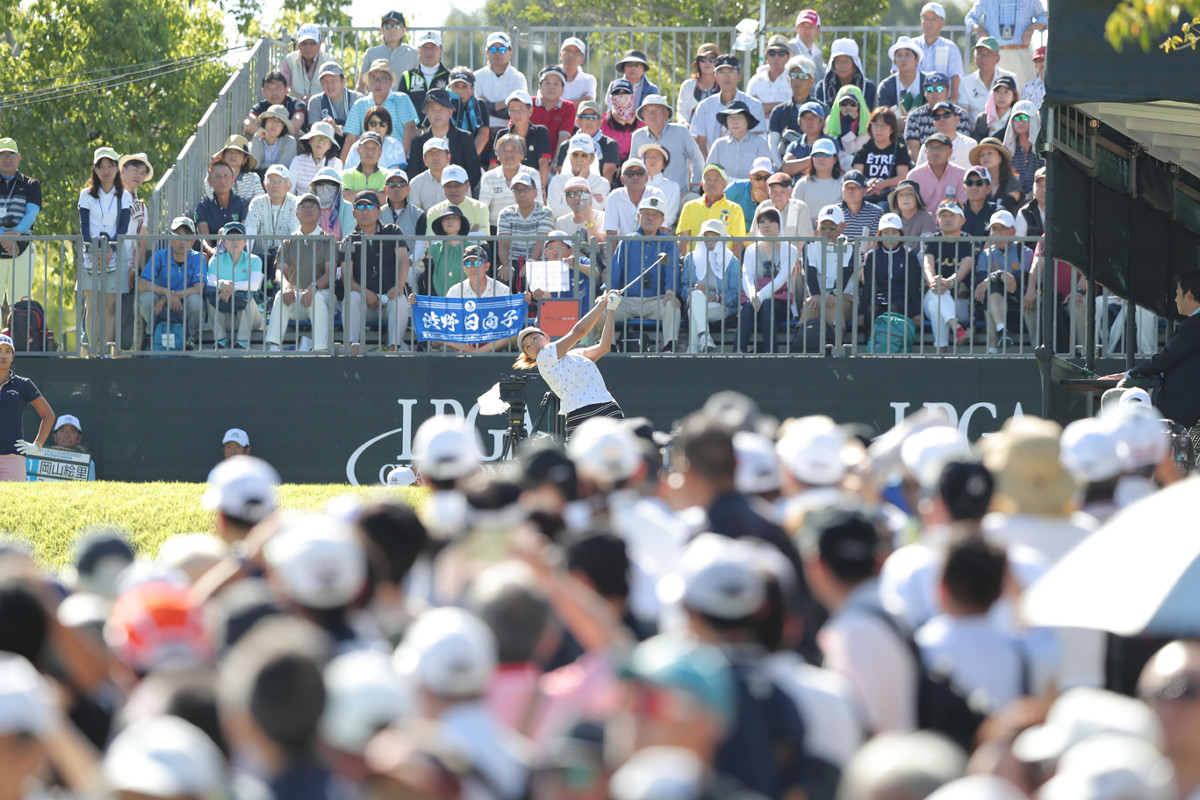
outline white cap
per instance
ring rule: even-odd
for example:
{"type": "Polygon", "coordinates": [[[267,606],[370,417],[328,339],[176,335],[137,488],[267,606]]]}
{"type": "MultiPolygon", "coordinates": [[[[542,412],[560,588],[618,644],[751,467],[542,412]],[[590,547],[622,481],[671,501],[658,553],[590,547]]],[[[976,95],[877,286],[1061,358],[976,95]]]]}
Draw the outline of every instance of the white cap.
{"type": "Polygon", "coordinates": [[[6,345],[10,350],[14,350],[14,346],[12,338],[6,334],[0,333],[0,345],[6,345]]]}
{"type": "Polygon", "coordinates": [[[1013,742],[1012,751],[1019,760],[1030,763],[1056,761],[1073,746],[1094,735],[1104,733],[1116,733],[1129,735],[1157,745],[1162,737],[1161,727],[1153,710],[1140,700],[1104,690],[1087,687],[1076,687],[1061,694],[1053,703],[1043,724],[1034,726],[1020,733],[1013,742]]]}
{"type": "Polygon", "coordinates": [[[927,800],[1027,800],[1026,795],[1019,790],[1009,781],[994,775],[979,774],[967,776],[946,784],[928,796],[927,800]]]}
{"type": "Polygon", "coordinates": [[[646,192],[638,204],[637,209],[639,211],[647,209],[657,211],[665,215],[668,207],[666,200],[661,195],[648,192],[646,192]]]}
{"type": "Polygon", "coordinates": [[[627,426],[612,418],[602,417],[587,420],[577,429],[568,442],[567,453],[576,466],[579,475],[605,489],[611,488],[633,476],[642,464],[642,458],[636,434],[627,426]]]}
{"type": "Polygon", "coordinates": [[[746,542],[713,533],[702,533],[694,538],[683,551],[677,571],[666,576],[659,582],[658,597],[665,604],[681,603],[684,607],[718,619],[735,620],[749,617],[761,608],[766,598],[765,584],[759,572],[760,560],[757,550],[746,542]]]}
{"type": "Polygon", "coordinates": [[[953,461],[970,461],[976,459],[966,435],[956,427],[948,425],[936,425],[918,430],[903,440],[900,449],[901,461],[918,485],[927,490],[936,489],[946,465],[953,461]]]}
{"type": "Polygon", "coordinates": [[[365,586],[367,577],[366,555],[361,542],[351,527],[345,523],[319,514],[300,514],[288,518],[265,546],[264,555],[270,576],[283,595],[302,607],[316,609],[331,609],[347,606],[359,596],[365,586]]]}
{"type": "Polygon", "coordinates": [[[1179,796],[1174,790],[1172,766],[1157,748],[1147,741],[1126,735],[1100,734],[1078,744],[1067,751],[1059,761],[1054,777],[1042,786],[1037,795],[1038,800],[1172,800],[1179,796]]]}
{"type": "Polygon", "coordinates": [[[322,741],[334,750],[361,755],[372,738],[383,728],[410,714],[415,706],[412,694],[392,667],[390,658],[387,654],[371,650],[355,650],[336,657],[325,668],[324,677],[327,699],[319,730],[322,741]]]}
{"type": "Polygon", "coordinates": [[[200,533],[182,533],[171,536],[160,545],[156,558],[156,562],[184,573],[193,581],[228,554],[228,547],[222,539],[212,534],[200,533]]]}
{"type": "Polygon", "coordinates": [[[485,46],[490,46],[494,44],[501,44],[507,46],[511,46],[511,39],[504,31],[496,31],[491,33],[487,36],[485,46]]]}
{"type": "Polygon", "coordinates": [[[744,494],[760,494],[778,490],[780,486],[779,464],[772,441],[760,434],[748,431],[740,431],[734,434],[733,441],[735,456],[735,487],[738,492],[744,494]]]}
{"type": "Polygon", "coordinates": [[[1133,387],[1127,389],[1120,397],[1118,401],[1118,405],[1135,405],[1154,406],[1150,394],[1144,389],[1140,387],[1133,387]]]}
{"type": "Polygon", "coordinates": [[[413,442],[414,465],[420,474],[436,480],[453,480],[467,476],[478,468],[481,461],[482,439],[477,430],[463,419],[453,415],[439,415],[426,420],[418,429],[413,442]]]}
{"type": "Polygon", "coordinates": [[[437,137],[432,137],[424,143],[422,150],[423,155],[428,153],[432,150],[437,149],[443,150],[449,152],[450,148],[447,138],[437,137]]]}
{"type": "Polygon", "coordinates": [[[277,176],[281,177],[290,183],[292,182],[292,176],[288,168],[282,164],[276,163],[267,168],[264,176],[277,176]]]}
{"type": "Polygon", "coordinates": [[[398,487],[410,486],[414,484],[416,480],[416,476],[413,470],[409,467],[402,465],[396,467],[389,472],[386,478],[386,485],[398,487]]]}
{"type": "Polygon", "coordinates": [[[946,13],[943,4],[938,2],[927,2],[922,8],[920,13],[932,12],[938,15],[941,19],[946,20],[946,13]]]}
{"type": "Polygon", "coordinates": [[[441,178],[441,184],[444,185],[449,182],[454,182],[466,184],[470,181],[466,170],[461,166],[454,164],[449,164],[443,171],[441,178]]]}
{"type": "Polygon", "coordinates": [[[1083,418],[1070,423],[1063,431],[1060,441],[1060,460],[1063,466],[1074,475],[1077,480],[1083,483],[1097,483],[1115,478],[1123,472],[1118,450],[1119,441],[1115,435],[1111,419],[1083,418]]]}
{"type": "Polygon", "coordinates": [[[401,676],[436,695],[448,697],[461,697],[481,694],[486,688],[496,668],[497,646],[494,635],[485,623],[464,609],[446,606],[427,611],[408,627],[402,642],[394,653],[393,664],[401,676]]]}
{"type": "Polygon", "coordinates": [[[416,42],[417,48],[426,43],[432,43],[439,47],[441,47],[443,43],[441,34],[437,31],[431,31],[426,31],[419,36],[416,42]]]}
{"type": "Polygon", "coordinates": [[[843,38],[834,40],[831,45],[831,52],[829,61],[830,65],[837,56],[849,56],[857,62],[859,57],[859,47],[856,41],[852,39],[843,38]]]}
{"type": "Polygon", "coordinates": [[[7,653],[0,653],[0,735],[23,733],[39,738],[50,730],[56,714],[54,700],[48,685],[34,667],[23,656],[7,653]]]}
{"type": "Polygon", "coordinates": [[[517,89],[509,93],[504,103],[510,103],[515,100],[519,101],[527,105],[531,106],[533,105],[531,95],[526,91],[517,89]]]}
{"type": "Polygon", "coordinates": [[[83,431],[78,417],[70,414],[65,414],[58,417],[55,423],[53,430],[56,431],[66,425],[71,425],[81,432],[83,431]]]}
{"type": "Polygon", "coordinates": [[[775,171],[774,166],[769,157],[756,157],[752,163],[751,169],[748,174],[752,175],[757,172],[762,171],[772,175],[775,171]]]}
{"type": "Polygon", "coordinates": [[[123,791],[161,798],[185,797],[200,798],[215,798],[223,795],[224,758],[212,740],[196,726],[176,716],[163,715],[139,719],[132,722],[113,739],[104,756],[103,773],[107,787],[111,792],[123,791]]]}
{"type": "Polygon", "coordinates": [[[1015,221],[1011,212],[1004,210],[999,210],[994,212],[989,221],[989,227],[996,225],[1002,225],[1005,227],[1015,227],[1015,221]]]}
{"type": "Polygon", "coordinates": [[[212,470],[208,477],[208,486],[202,498],[202,504],[207,510],[219,511],[231,517],[250,522],[260,522],[278,507],[277,488],[281,481],[275,469],[261,459],[252,456],[238,455],[223,461],[212,470]]]}
{"type": "Polygon", "coordinates": [[[642,749],[629,758],[613,775],[609,784],[612,800],[693,800],[702,796],[706,780],[706,767],[697,755],[686,748],[656,746],[642,749]]]}
{"type": "Polygon", "coordinates": [[[818,217],[818,223],[830,220],[839,225],[844,224],[844,214],[840,206],[831,204],[823,207],[820,211],[818,217]]]}
{"type": "Polygon", "coordinates": [[[586,45],[580,38],[574,37],[569,37],[562,41],[559,52],[569,46],[573,46],[580,50],[583,55],[586,55],[587,51],[586,45]]]}
{"type": "Polygon", "coordinates": [[[591,186],[589,181],[587,178],[580,176],[573,176],[568,179],[564,185],[564,192],[568,192],[574,189],[582,189],[590,192],[591,186]]]}
{"type": "Polygon", "coordinates": [[[830,486],[839,483],[855,461],[853,452],[846,436],[828,416],[808,416],[790,423],[784,435],[776,444],[776,451],[782,465],[798,480],[806,484],[817,486],[830,486]]]}
{"type": "Polygon", "coordinates": [[[1118,440],[1117,450],[1124,471],[1132,471],[1156,465],[1168,456],[1171,450],[1171,437],[1156,407],[1133,403],[1125,405],[1118,404],[1115,409],[1102,416],[1111,419],[1114,434],[1118,440]]]}
{"type": "Polygon", "coordinates": [[[319,27],[313,23],[305,23],[298,28],[296,38],[297,43],[309,40],[315,41],[319,43],[321,40],[319,27]]]}
{"type": "Polygon", "coordinates": [[[568,154],[575,152],[582,152],[590,154],[595,154],[595,143],[591,136],[584,133],[571,136],[568,143],[568,154]]]}
{"type": "Polygon", "coordinates": [[[249,436],[243,429],[237,428],[232,428],[226,431],[222,439],[222,445],[230,442],[234,442],[242,446],[250,446],[249,436]]]}
{"type": "Polygon", "coordinates": [[[879,221],[877,231],[881,232],[887,229],[903,230],[903,221],[900,215],[896,213],[889,212],[882,215],[879,221]]]}
{"type": "Polygon", "coordinates": [[[700,230],[701,235],[710,232],[714,233],[718,236],[723,238],[727,236],[727,229],[724,223],[719,218],[710,218],[702,223],[700,230]]]}

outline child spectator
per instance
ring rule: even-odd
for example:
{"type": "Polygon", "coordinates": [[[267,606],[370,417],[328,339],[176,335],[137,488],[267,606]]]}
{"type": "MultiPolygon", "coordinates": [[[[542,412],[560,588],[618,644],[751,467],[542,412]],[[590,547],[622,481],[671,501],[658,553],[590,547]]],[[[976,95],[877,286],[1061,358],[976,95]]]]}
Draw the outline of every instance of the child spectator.
{"type": "Polygon", "coordinates": [[[119,156],[111,147],[99,147],[94,151],[92,172],[88,186],[81,190],[78,202],[80,226],[84,247],[77,289],[84,299],[86,328],[90,347],[99,348],[114,340],[116,296],[125,277],[121,274],[119,261],[123,263],[128,259],[123,252],[118,260],[117,239],[129,229],[133,198],[125,190],[118,166],[119,156]],[[98,318],[92,300],[95,290],[104,296],[103,323],[98,318]],[[99,263],[93,263],[92,246],[98,242],[99,263]]]}
{"type": "Polygon", "coordinates": [[[307,192],[311,181],[316,172],[324,167],[329,167],[341,172],[344,168],[335,148],[336,133],[332,125],[326,121],[314,122],[309,132],[300,137],[299,144],[300,151],[293,159],[289,167],[292,178],[292,192],[298,196],[307,192]]]}
{"type": "Polygon", "coordinates": [[[261,85],[264,99],[253,105],[243,123],[243,134],[248,137],[254,136],[260,129],[257,123],[258,117],[273,105],[281,105],[285,107],[295,130],[303,130],[307,124],[306,103],[288,93],[288,80],[280,71],[270,71],[263,77],[261,85]]]}
{"type": "Polygon", "coordinates": [[[437,296],[445,296],[450,287],[460,283],[465,277],[462,267],[463,254],[470,225],[466,217],[457,206],[449,205],[430,224],[432,234],[443,238],[430,242],[426,253],[425,264],[419,285],[421,293],[437,296]]]}
{"type": "Polygon", "coordinates": [[[281,106],[271,106],[258,117],[260,129],[251,141],[250,156],[255,162],[260,175],[271,165],[278,164],[288,166],[297,155],[297,142],[293,128],[285,107],[281,106]]]}

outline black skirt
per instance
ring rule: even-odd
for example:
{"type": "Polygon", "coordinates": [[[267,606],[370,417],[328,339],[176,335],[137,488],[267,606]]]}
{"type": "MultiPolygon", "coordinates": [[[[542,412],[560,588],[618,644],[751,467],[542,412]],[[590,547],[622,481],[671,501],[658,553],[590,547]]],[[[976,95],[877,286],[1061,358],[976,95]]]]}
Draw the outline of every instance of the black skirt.
{"type": "Polygon", "coordinates": [[[577,428],[589,419],[605,417],[623,420],[624,416],[622,409],[615,401],[595,404],[582,407],[566,414],[566,438],[569,440],[577,428]]]}

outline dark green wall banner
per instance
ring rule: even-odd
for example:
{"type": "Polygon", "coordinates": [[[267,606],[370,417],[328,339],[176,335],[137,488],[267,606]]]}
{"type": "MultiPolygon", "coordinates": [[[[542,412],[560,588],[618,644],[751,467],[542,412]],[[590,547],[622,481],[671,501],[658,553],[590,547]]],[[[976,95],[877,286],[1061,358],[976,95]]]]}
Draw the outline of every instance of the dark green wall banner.
{"type": "MultiPolygon", "coordinates": [[[[15,370],[35,381],[56,413],[79,416],[101,480],[150,481],[202,481],[221,456],[221,437],[226,428],[241,427],[249,433],[254,454],[271,461],[287,482],[379,483],[392,465],[411,461],[413,433],[425,419],[442,412],[466,416],[480,428],[487,460],[500,456],[506,424],[504,416],[480,416],[476,399],[511,371],[508,358],[481,356],[445,357],[403,356],[362,358],[270,357],[147,359],[17,359],[15,370]]],[[[1006,418],[1040,409],[1038,368],[1035,358],[871,357],[612,357],[599,363],[607,385],[629,416],[646,416],[664,431],[715,392],[732,388],[752,396],[765,412],[780,417],[824,413],[842,422],[862,422],[881,432],[924,406],[940,406],[973,438],[997,430],[1006,418]]],[[[535,415],[546,387],[535,376],[526,387],[530,416],[535,415]]],[[[36,415],[30,410],[25,418],[27,438],[36,431],[36,415]]]]}

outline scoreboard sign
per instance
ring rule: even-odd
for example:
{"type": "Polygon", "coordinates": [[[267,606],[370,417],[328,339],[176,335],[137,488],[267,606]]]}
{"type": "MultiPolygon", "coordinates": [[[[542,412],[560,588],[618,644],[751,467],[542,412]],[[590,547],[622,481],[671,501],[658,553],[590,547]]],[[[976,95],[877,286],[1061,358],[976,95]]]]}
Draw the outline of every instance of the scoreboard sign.
{"type": "Polygon", "coordinates": [[[27,456],[26,462],[27,481],[84,481],[95,480],[95,470],[90,454],[74,452],[45,447],[37,456],[27,456]]]}

